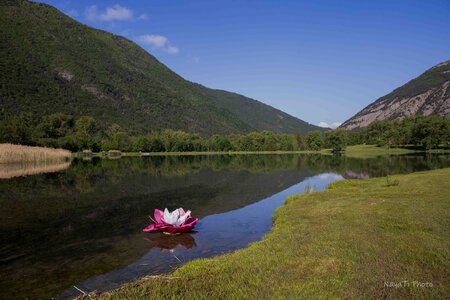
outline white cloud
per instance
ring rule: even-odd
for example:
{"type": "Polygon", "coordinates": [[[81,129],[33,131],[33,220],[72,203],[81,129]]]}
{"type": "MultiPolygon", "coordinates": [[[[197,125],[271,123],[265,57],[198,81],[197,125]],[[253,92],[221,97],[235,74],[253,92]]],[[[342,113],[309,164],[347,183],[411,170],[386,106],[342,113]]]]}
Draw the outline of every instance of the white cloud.
{"type": "Polygon", "coordinates": [[[180,49],[170,44],[169,40],[165,37],[160,35],[143,35],[138,37],[138,41],[139,41],[143,44],[148,45],[155,49],[161,50],[170,54],[177,54],[180,50],[180,49]]]}
{"type": "Polygon", "coordinates": [[[167,52],[171,54],[176,54],[180,51],[179,48],[173,46],[169,46],[164,50],[167,52]]]}
{"type": "Polygon", "coordinates": [[[156,48],[160,48],[166,46],[167,42],[168,44],[168,40],[166,37],[158,35],[143,35],[138,38],[140,42],[144,43],[145,44],[150,45],[156,48]]]}
{"type": "Polygon", "coordinates": [[[148,15],[145,13],[141,14],[138,18],[140,20],[148,20],[148,15]]]}
{"type": "Polygon", "coordinates": [[[334,122],[330,124],[326,122],[321,121],[321,123],[320,121],[318,125],[319,127],[328,128],[332,128],[334,129],[338,127],[343,123],[339,122],[334,122]]]}
{"type": "Polygon", "coordinates": [[[95,21],[118,21],[129,20],[133,19],[133,11],[130,9],[116,4],[111,7],[107,7],[103,12],[99,12],[96,5],[93,5],[86,8],[85,12],[85,16],[88,20],[95,21]]]}
{"type": "Polygon", "coordinates": [[[106,11],[99,15],[99,19],[103,21],[124,20],[128,20],[133,18],[133,12],[129,9],[116,4],[116,5],[107,8],[106,11]]]}

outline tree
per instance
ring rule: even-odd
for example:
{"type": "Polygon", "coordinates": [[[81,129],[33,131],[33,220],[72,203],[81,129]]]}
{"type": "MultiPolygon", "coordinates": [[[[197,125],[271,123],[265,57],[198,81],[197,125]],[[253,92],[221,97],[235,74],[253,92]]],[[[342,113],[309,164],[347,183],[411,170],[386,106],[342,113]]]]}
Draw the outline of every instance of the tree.
{"type": "Polygon", "coordinates": [[[77,143],[80,149],[91,149],[96,146],[95,135],[98,133],[99,129],[98,125],[94,118],[87,116],[81,116],[76,122],[76,134],[75,132],[77,143]]]}
{"type": "MultiPolygon", "coordinates": [[[[117,150],[126,151],[131,150],[132,147],[129,135],[125,132],[120,125],[116,124],[111,124],[113,125],[109,126],[106,132],[107,139],[103,141],[102,145],[102,149],[105,150],[117,150]]],[[[141,145],[144,146],[146,145],[141,145]]]]}
{"type": "Polygon", "coordinates": [[[412,139],[415,145],[419,145],[427,149],[436,148],[440,143],[445,142],[446,129],[446,125],[444,119],[440,117],[436,116],[425,117],[421,116],[416,118],[412,130],[412,139]]]}
{"type": "Polygon", "coordinates": [[[308,149],[311,150],[319,150],[322,148],[323,144],[322,132],[318,130],[314,130],[316,131],[311,131],[306,137],[305,141],[308,149]]]}
{"type": "Polygon", "coordinates": [[[7,122],[0,124],[0,142],[6,143],[21,144],[28,145],[33,144],[32,129],[28,125],[21,117],[16,117],[7,122]]]}
{"type": "Polygon", "coordinates": [[[327,131],[325,135],[326,139],[325,143],[331,148],[333,152],[340,152],[344,150],[347,144],[347,134],[345,130],[341,128],[338,128],[338,129],[327,131]]]}
{"type": "Polygon", "coordinates": [[[70,133],[73,129],[74,125],[74,121],[72,117],[61,113],[54,113],[56,114],[49,115],[44,117],[42,122],[38,126],[38,131],[42,137],[47,138],[60,138],[65,136],[70,133]]]}
{"type": "Polygon", "coordinates": [[[212,135],[206,142],[206,149],[209,151],[228,151],[232,150],[233,146],[229,140],[226,136],[216,135],[212,135]]]}

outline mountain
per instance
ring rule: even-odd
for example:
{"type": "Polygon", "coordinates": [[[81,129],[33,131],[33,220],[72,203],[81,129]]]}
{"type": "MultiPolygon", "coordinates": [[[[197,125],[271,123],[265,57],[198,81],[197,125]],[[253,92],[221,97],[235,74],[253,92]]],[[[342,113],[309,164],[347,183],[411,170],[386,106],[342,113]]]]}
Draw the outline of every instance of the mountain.
{"type": "Polygon", "coordinates": [[[388,120],[401,119],[411,116],[425,115],[426,116],[431,115],[450,116],[450,60],[439,64],[426,71],[426,72],[390,93],[378,99],[374,102],[366,107],[351,118],[343,123],[340,127],[349,130],[361,128],[366,126],[375,120],[379,120],[390,119],[388,120]]]}
{"type": "Polygon", "coordinates": [[[308,132],[320,128],[293,117],[261,102],[236,94],[207,88],[184,79],[172,71],[143,49],[128,39],[81,24],[48,5],[21,0],[1,0],[0,5],[0,104],[0,117],[6,120],[23,113],[29,113],[36,118],[58,112],[75,116],[88,115],[94,117],[104,126],[116,123],[134,133],[171,128],[208,135],[215,134],[244,133],[252,131],[269,130],[280,133],[308,132]]]}
{"type": "Polygon", "coordinates": [[[232,113],[242,120],[246,120],[256,131],[269,130],[273,132],[284,133],[284,132],[291,133],[301,132],[304,133],[314,130],[324,130],[323,128],[315,126],[292,116],[282,111],[260,102],[235,93],[219,90],[207,89],[205,88],[208,97],[215,102],[217,106],[232,113]]]}

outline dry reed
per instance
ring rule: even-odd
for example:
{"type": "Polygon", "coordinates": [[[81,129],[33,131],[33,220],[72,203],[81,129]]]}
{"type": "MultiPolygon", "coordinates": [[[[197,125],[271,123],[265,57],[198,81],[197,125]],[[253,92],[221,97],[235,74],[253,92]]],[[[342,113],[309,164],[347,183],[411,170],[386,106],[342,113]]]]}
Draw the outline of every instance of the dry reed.
{"type": "Polygon", "coordinates": [[[35,147],[19,145],[11,144],[0,144],[0,164],[15,163],[58,163],[70,161],[72,154],[70,151],[62,149],[56,149],[40,147],[35,147]]]}

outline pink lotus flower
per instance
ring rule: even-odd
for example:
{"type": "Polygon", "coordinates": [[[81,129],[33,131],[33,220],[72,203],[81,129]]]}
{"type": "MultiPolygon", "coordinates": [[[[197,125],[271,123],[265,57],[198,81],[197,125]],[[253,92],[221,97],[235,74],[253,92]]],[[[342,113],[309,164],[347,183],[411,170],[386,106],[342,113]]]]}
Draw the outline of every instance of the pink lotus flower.
{"type": "Polygon", "coordinates": [[[191,231],[198,222],[198,218],[191,217],[191,211],[185,212],[183,208],[176,209],[171,214],[166,207],[163,213],[160,209],[155,209],[154,214],[154,219],[151,218],[149,219],[155,223],[150,225],[143,229],[144,232],[157,231],[161,231],[168,234],[176,234],[191,231]]]}

